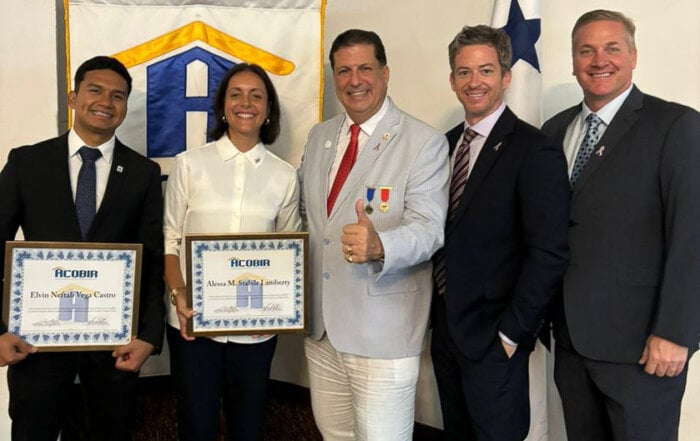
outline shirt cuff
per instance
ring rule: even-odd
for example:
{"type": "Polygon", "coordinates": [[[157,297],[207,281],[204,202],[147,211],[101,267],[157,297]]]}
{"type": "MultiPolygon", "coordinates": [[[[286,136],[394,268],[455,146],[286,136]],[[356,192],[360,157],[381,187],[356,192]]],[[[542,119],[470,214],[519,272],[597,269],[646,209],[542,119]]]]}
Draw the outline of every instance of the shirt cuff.
{"type": "Polygon", "coordinates": [[[519,344],[513,341],[500,331],[499,330],[498,334],[501,340],[508,345],[513,347],[517,347],[518,345],[519,344]]]}

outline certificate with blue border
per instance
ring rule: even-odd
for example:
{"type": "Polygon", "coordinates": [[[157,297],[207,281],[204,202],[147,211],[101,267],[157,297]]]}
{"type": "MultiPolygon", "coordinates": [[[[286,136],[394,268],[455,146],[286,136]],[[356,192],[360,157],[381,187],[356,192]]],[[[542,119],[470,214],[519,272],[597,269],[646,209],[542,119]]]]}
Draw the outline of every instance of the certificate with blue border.
{"type": "Polygon", "coordinates": [[[308,233],[258,233],[252,234],[220,235],[192,235],[185,238],[186,246],[188,306],[197,312],[188,323],[188,336],[215,336],[241,334],[304,333],[307,325],[306,313],[308,233]]]}
{"type": "Polygon", "coordinates": [[[67,351],[110,350],[117,346],[129,343],[136,334],[142,250],[142,244],[85,243],[10,241],[6,244],[3,307],[3,317],[9,331],[43,351],[67,351]]]}

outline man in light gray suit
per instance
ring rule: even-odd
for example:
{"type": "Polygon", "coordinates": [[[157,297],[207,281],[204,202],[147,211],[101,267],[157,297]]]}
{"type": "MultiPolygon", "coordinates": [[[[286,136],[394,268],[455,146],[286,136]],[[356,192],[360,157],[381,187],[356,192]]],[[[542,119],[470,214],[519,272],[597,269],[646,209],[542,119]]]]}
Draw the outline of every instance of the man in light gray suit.
{"type": "Polygon", "coordinates": [[[615,11],[593,10],[579,17],[572,32],[573,72],[583,90],[584,102],[562,112],[544,124],[543,131],[563,143],[570,169],[572,188],[570,224],[570,264],[564,278],[563,303],[555,322],[556,356],[554,376],[562,398],[569,441],[660,441],[677,439],[681,399],[685,388],[688,359],[697,348],[700,331],[700,244],[698,226],[700,219],[700,115],[695,110],[642,93],[631,81],[637,58],[634,36],[635,26],[627,17],[615,11]]]}
{"type": "Polygon", "coordinates": [[[315,126],[310,132],[299,172],[302,185],[302,213],[307,220],[311,243],[311,334],[304,344],[309,367],[312,405],[317,424],[325,440],[411,440],[412,436],[416,384],[431,300],[431,255],[443,245],[443,231],[447,206],[448,144],[442,134],[398,109],[387,95],[389,75],[383,44],[375,32],[350,29],[336,37],[329,54],[337,96],[346,112],[315,126]]]}

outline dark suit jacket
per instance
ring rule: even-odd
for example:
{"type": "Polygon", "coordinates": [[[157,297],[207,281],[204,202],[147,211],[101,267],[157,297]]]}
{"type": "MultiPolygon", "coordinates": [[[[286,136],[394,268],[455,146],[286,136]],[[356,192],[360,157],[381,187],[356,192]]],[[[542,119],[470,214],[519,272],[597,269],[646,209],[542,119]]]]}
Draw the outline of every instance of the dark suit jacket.
{"type": "MultiPolygon", "coordinates": [[[[654,334],[690,348],[691,354],[697,347],[700,330],[700,115],[692,109],[642,94],[635,86],[598,143],[595,151],[573,189],[570,233],[571,259],[564,283],[564,305],[569,334],[574,347],[582,356],[603,361],[636,363],[641,356],[648,335],[654,334]]],[[[558,114],[545,123],[543,131],[562,142],[568,126],[581,110],[580,104],[558,114]]]]}
{"type": "MultiPolygon", "coordinates": [[[[157,351],[161,347],[164,329],[163,276],[162,192],[158,165],[130,149],[117,140],[105,194],[87,236],[86,242],[143,243],[142,270],[139,311],[138,338],[155,345],[157,351]]],[[[30,146],[13,149],[0,176],[0,259],[4,272],[5,241],[13,239],[20,226],[26,241],[59,241],[82,242],[82,238],[72,194],[69,175],[67,133],[59,137],[30,146]]],[[[0,322],[0,334],[7,331],[6,325],[0,322]]]]}
{"type": "MultiPolygon", "coordinates": [[[[524,349],[532,349],[550,301],[560,289],[568,258],[567,229],[570,193],[565,160],[561,147],[545,137],[540,131],[520,120],[507,107],[484,144],[467,182],[454,220],[446,231],[445,253],[447,274],[446,304],[448,325],[452,337],[462,353],[470,359],[480,359],[501,331],[524,349]]],[[[446,134],[453,151],[464,128],[462,123],[446,134]]]]}

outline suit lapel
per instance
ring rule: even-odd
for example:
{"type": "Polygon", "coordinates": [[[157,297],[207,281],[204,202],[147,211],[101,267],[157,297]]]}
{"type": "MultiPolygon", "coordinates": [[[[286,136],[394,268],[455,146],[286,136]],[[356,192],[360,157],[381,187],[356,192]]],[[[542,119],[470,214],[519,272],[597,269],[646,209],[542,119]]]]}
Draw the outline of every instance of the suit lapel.
{"type": "Polygon", "coordinates": [[[67,133],[57,140],[56,148],[50,150],[49,167],[54,176],[55,182],[60,191],[61,204],[67,207],[72,207],[73,217],[77,226],[78,224],[70,178],[67,133]]]}
{"type": "Polygon", "coordinates": [[[593,154],[588,161],[574,187],[572,192],[575,194],[605,161],[615,149],[621,139],[629,130],[634,125],[638,118],[637,111],[643,106],[643,94],[634,86],[632,91],[618,111],[596,146],[593,154]]]}
{"type": "Polygon", "coordinates": [[[87,236],[90,237],[90,233],[100,224],[110,211],[112,206],[121,195],[124,183],[130,171],[123,150],[128,148],[117,139],[115,142],[114,152],[104,196],[100,205],[96,213],[87,236]]]}
{"type": "Polygon", "coordinates": [[[455,218],[448,229],[447,234],[451,233],[459,218],[463,215],[474,196],[492,168],[497,159],[506,146],[506,135],[512,133],[516,119],[514,114],[507,107],[496,123],[480,151],[476,161],[465,185],[464,191],[460,199],[459,205],[455,214],[455,218]]]}
{"type": "Polygon", "coordinates": [[[53,181],[50,185],[54,185],[57,190],[59,201],[58,205],[65,210],[65,219],[72,224],[75,231],[75,237],[81,237],[80,228],[78,219],[71,185],[69,165],[68,132],[56,139],[56,147],[49,150],[49,154],[47,158],[49,173],[53,175],[53,181]]]}
{"type": "MultiPolygon", "coordinates": [[[[400,126],[400,114],[389,98],[389,107],[386,114],[377,126],[360,153],[338,196],[333,209],[329,218],[333,216],[338,207],[342,206],[350,196],[356,194],[356,187],[365,185],[366,175],[376,161],[386,150],[398,133],[400,126]]],[[[353,208],[355,201],[351,201],[353,208]]]]}

